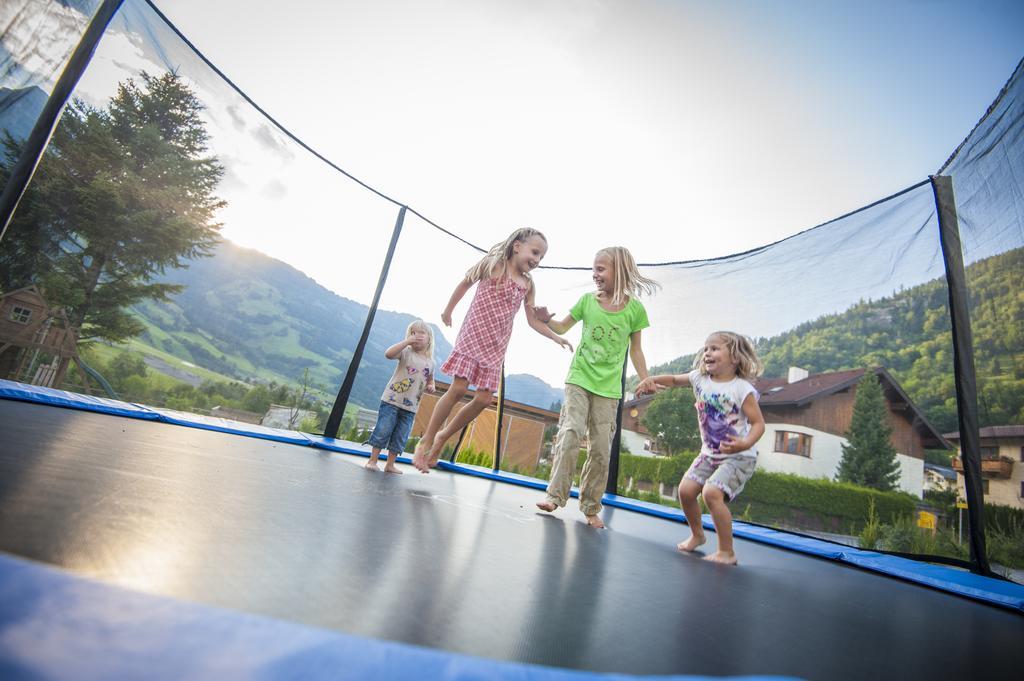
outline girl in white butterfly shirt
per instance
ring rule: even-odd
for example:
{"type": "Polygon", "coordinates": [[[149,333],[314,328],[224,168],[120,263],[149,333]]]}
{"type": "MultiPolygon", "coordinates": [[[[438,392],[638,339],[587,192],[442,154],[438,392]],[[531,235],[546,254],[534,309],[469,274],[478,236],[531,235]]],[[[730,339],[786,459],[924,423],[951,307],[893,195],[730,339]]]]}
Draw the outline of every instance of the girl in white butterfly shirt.
{"type": "Polygon", "coordinates": [[[653,376],[641,381],[636,390],[637,395],[675,386],[691,386],[694,392],[703,448],[682,478],[678,488],[678,496],[692,535],[676,547],[681,551],[692,552],[706,542],[697,497],[701,494],[711,514],[718,540],[718,550],[707,556],[706,560],[733,565],[738,564],[733,545],[732,518],[728,505],[742,490],[756,468],[756,444],[765,431],[764,419],[758,404],[759,395],[751,383],[763,370],[752,342],[744,336],[731,332],[719,331],[710,335],[694,362],[694,368],[689,374],[653,376]]]}

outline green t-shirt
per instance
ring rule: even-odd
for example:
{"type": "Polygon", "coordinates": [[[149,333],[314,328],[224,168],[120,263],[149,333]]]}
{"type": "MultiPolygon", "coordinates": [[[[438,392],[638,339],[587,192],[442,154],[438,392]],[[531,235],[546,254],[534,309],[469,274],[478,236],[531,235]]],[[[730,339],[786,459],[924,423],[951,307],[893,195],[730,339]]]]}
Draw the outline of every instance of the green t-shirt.
{"type": "Polygon", "coordinates": [[[594,293],[585,293],[569,311],[573,318],[583,322],[583,332],[572,361],[566,382],[579,386],[597,395],[613,398],[621,398],[621,380],[624,361],[629,347],[631,334],[649,326],[646,310],[638,300],[631,298],[623,309],[617,312],[608,312],[602,308],[594,293]]]}

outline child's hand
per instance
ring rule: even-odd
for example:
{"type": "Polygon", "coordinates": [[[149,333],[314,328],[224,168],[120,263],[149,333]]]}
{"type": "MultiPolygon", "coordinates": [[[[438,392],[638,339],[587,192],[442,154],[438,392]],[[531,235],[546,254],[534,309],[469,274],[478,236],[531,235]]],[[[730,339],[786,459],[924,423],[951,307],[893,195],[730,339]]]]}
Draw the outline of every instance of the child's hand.
{"type": "Polygon", "coordinates": [[[656,392],[658,385],[654,382],[652,377],[648,377],[640,382],[634,391],[635,395],[640,396],[647,394],[656,392]]]}
{"type": "Polygon", "coordinates": [[[551,320],[554,315],[548,311],[545,306],[534,306],[533,309],[536,318],[540,321],[545,324],[551,320]]]}
{"type": "Polygon", "coordinates": [[[451,327],[452,324],[451,311],[447,310],[447,309],[442,312],[441,317],[442,321],[447,327],[451,327]]]}
{"type": "Polygon", "coordinates": [[[427,385],[426,388],[426,392],[432,394],[436,392],[436,387],[435,382],[431,380],[427,385]]]}
{"type": "Polygon", "coordinates": [[[749,449],[745,439],[728,436],[722,441],[719,447],[719,451],[724,454],[732,454],[749,449]]]}
{"type": "Polygon", "coordinates": [[[560,346],[565,347],[571,352],[575,351],[574,350],[573,345],[569,341],[559,336],[555,340],[560,346]]]}

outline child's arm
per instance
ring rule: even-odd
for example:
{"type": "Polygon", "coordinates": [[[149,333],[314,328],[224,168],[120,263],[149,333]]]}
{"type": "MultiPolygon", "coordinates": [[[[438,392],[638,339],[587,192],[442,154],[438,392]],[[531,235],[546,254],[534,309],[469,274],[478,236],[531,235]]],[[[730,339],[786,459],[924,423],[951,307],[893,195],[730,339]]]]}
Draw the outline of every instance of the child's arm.
{"type": "Polygon", "coordinates": [[[730,454],[751,449],[763,435],[765,430],[765,424],[763,416],[754,393],[750,393],[743,401],[742,410],[750,425],[750,431],[746,437],[740,438],[727,437],[719,447],[719,451],[725,454],[730,454]]]}
{"type": "Polygon", "coordinates": [[[661,375],[650,376],[640,382],[634,392],[638,396],[643,394],[656,392],[660,389],[690,385],[690,380],[688,374],[680,374],[676,375],[666,374],[661,375]]]}
{"type": "Polygon", "coordinates": [[[387,359],[394,360],[399,358],[403,349],[412,344],[412,338],[407,338],[395,344],[386,349],[384,354],[387,359]]]}
{"type": "Polygon", "coordinates": [[[634,368],[641,381],[645,380],[648,376],[648,370],[645,357],[641,344],[641,330],[637,330],[630,335],[630,342],[629,353],[634,368]]]}
{"type": "MultiPolygon", "coordinates": [[[[524,309],[529,326],[542,335],[551,339],[560,345],[573,351],[573,347],[570,342],[556,333],[551,326],[540,319],[537,314],[537,309],[534,304],[534,289],[532,285],[527,292],[524,309]]],[[[546,313],[546,309],[542,308],[542,314],[546,313]]],[[[551,319],[549,315],[548,319],[549,323],[551,319]]]]}
{"type": "Polygon", "coordinates": [[[572,328],[578,321],[570,314],[560,321],[555,320],[553,314],[549,313],[546,307],[541,306],[533,308],[536,318],[557,334],[562,335],[572,328]]]}
{"type": "Polygon", "coordinates": [[[446,326],[451,327],[451,315],[458,303],[464,296],[474,283],[464,278],[459,283],[455,288],[450,298],[446,307],[442,313],[441,318],[443,322],[446,326]]]}

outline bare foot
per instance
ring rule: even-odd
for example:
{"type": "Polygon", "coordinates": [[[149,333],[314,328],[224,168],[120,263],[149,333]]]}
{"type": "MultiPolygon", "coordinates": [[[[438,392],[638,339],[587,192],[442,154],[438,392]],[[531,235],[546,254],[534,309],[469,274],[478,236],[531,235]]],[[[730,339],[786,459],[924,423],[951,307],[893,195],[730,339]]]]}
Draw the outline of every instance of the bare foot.
{"type": "Polygon", "coordinates": [[[544,501],[536,502],[536,506],[540,509],[547,512],[554,512],[558,506],[554,503],[546,500],[544,501]]]}
{"type": "Polygon", "coordinates": [[[385,465],[384,470],[385,473],[389,473],[401,475],[403,472],[393,465],[385,465]]]}
{"type": "Polygon", "coordinates": [[[692,552],[697,548],[706,542],[706,538],[703,533],[699,534],[694,533],[685,541],[677,544],[677,550],[685,552],[692,552]]]}
{"type": "Polygon", "coordinates": [[[738,563],[736,556],[734,552],[730,552],[716,551],[716,552],[703,558],[706,560],[723,564],[732,565],[737,565],[738,563]]]}
{"type": "Polygon", "coordinates": [[[430,450],[430,443],[421,439],[414,449],[414,455],[412,459],[412,462],[415,468],[421,472],[428,472],[426,462],[427,456],[430,450]]]}
{"type": "Polygon", "coordinates": [[[378,471],[380,470],[377,465],[375,458],[371,456],[370,460],[364,466],[366,469],[378,471]]]}
{"type": "Polygon", "coordinates": [[[602,529],[605,528],[605,525],[598,515],[588,515],[584,517],[586,517],[588,526],[598,529],[602,529]]]}

